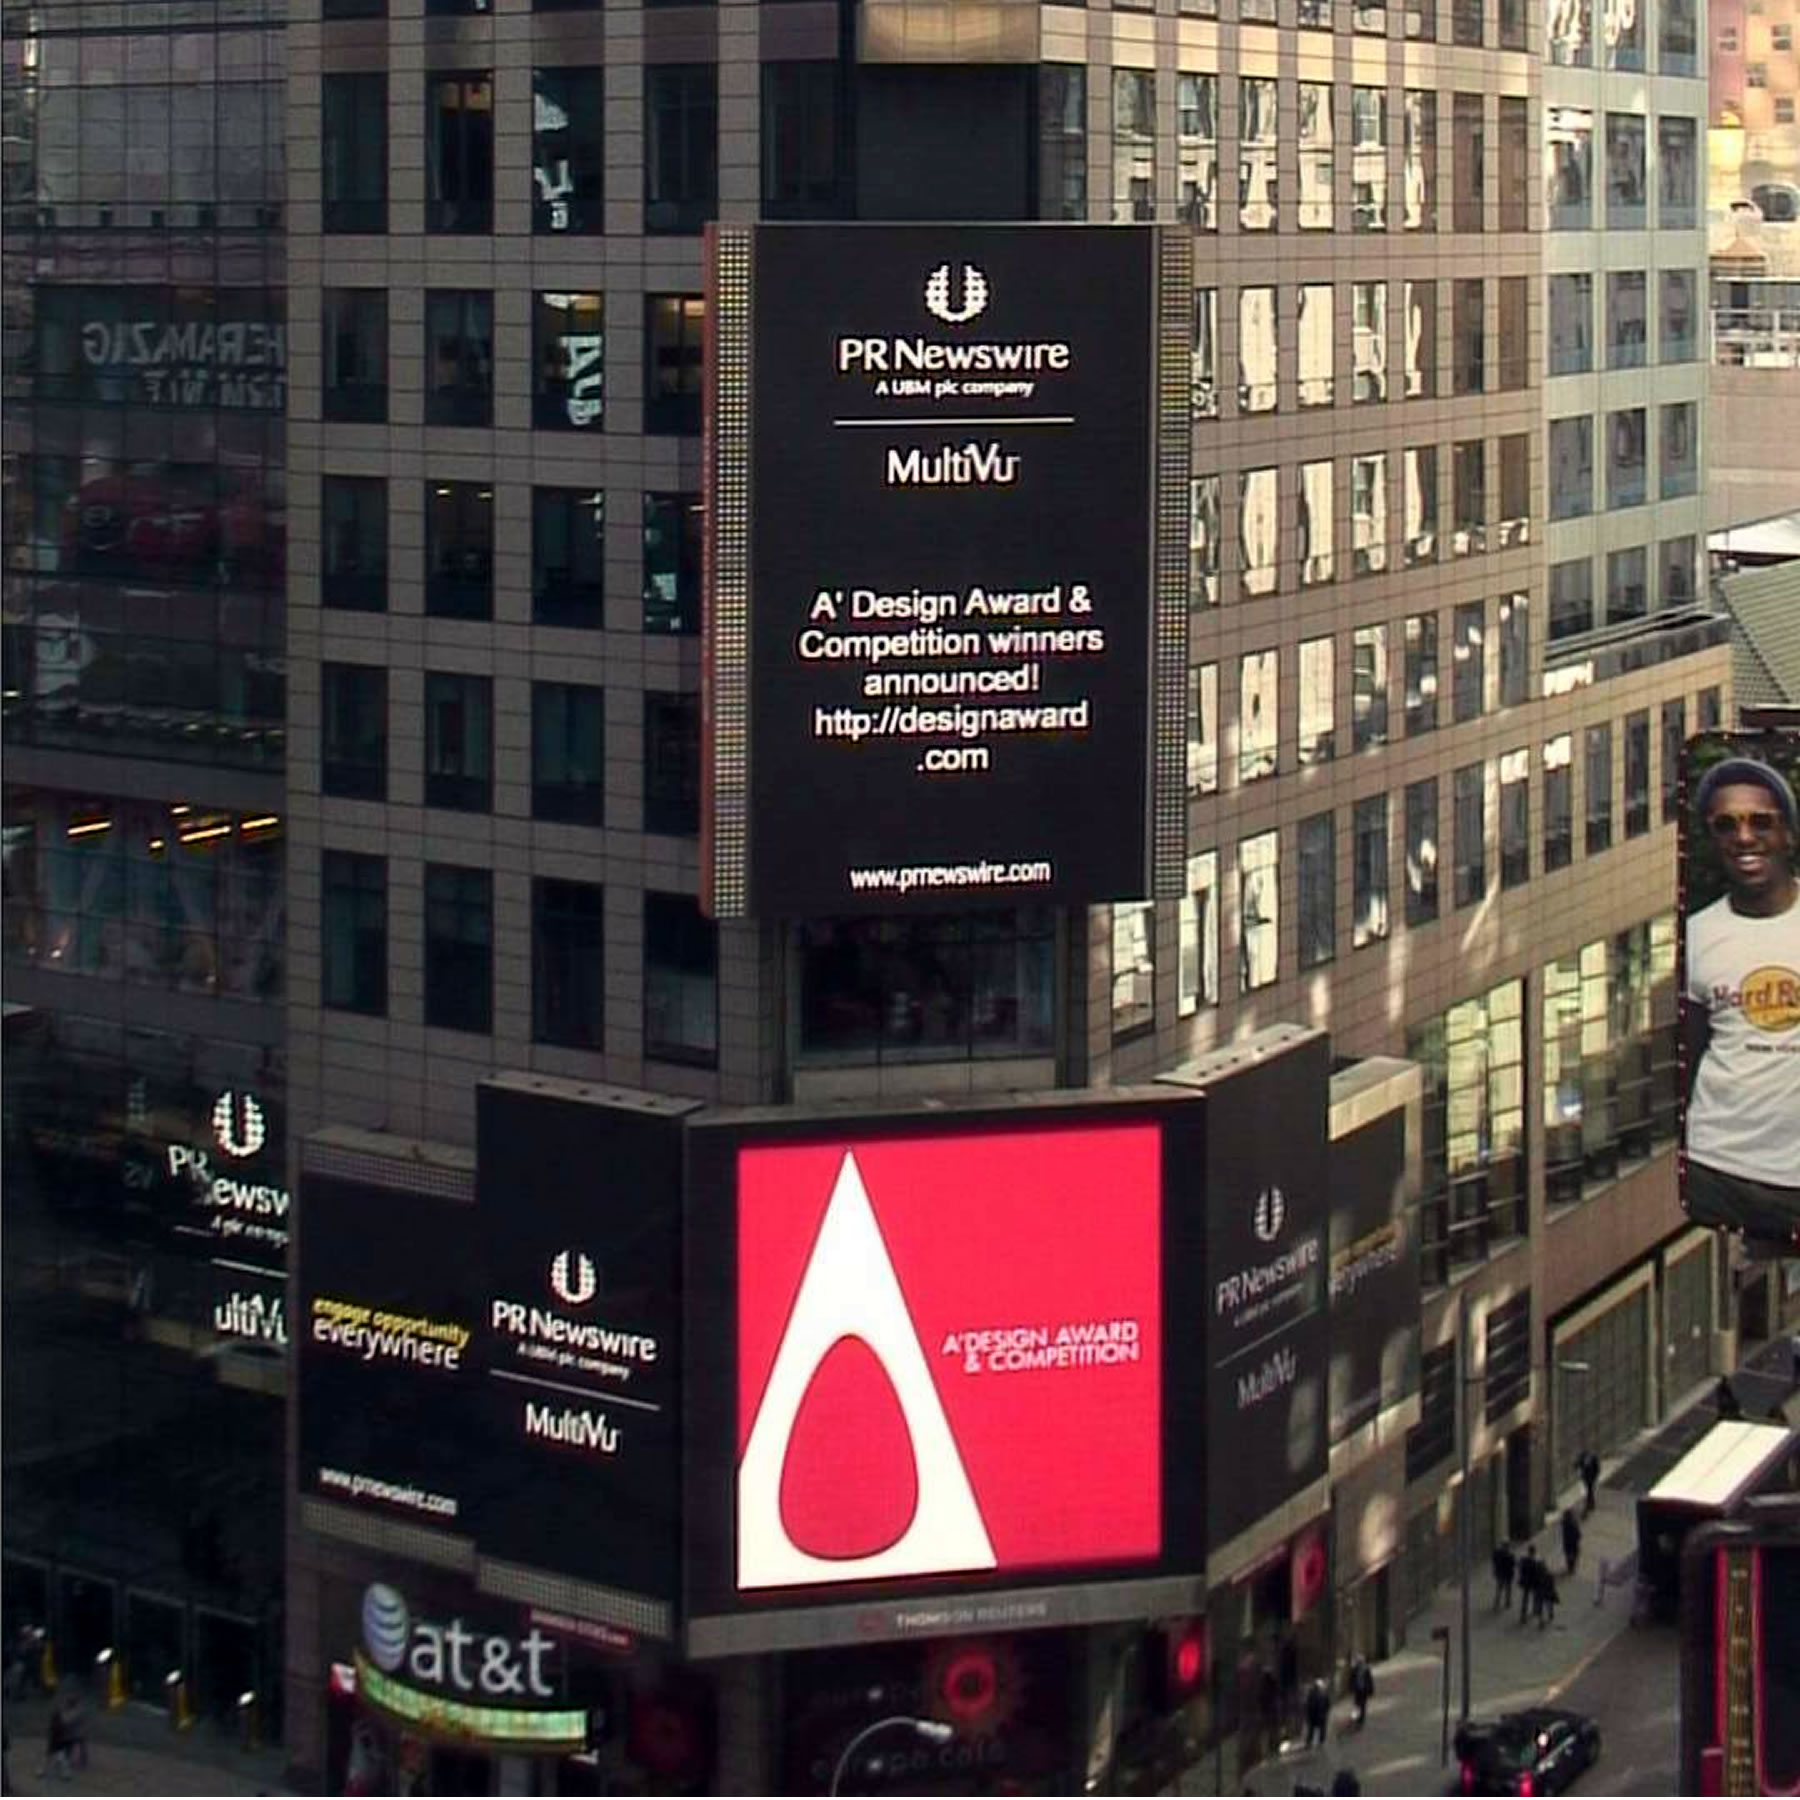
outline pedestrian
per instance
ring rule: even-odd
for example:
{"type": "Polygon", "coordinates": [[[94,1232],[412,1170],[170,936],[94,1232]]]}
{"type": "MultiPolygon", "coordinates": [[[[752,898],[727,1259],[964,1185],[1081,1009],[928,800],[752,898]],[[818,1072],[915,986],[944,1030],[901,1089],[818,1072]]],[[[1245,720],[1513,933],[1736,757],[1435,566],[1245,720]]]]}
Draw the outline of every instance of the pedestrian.
{"type": "Polygon", "coordinates": [[[1540,1629],[1546,1629],[1553,1623],[1560,1597],[1555,1579],[1551,1570],[1546,1565],[1541,1572],[1537,1588],[1540,1629]]]}
{"type": "Polygon", "coordinates": [[[65,1698],[58,1698],[51,1710],[46,1727],[46,1750],[45,1773],[59,1780],[68,1780],[72,1773],[75,1753],[79,1740],[73,1719],[72,1709],[65,1698]]]}
{"type": "Polygon", "coordinates": [[[1282,1726],[1285,1732],[1300,1722],[1301,1709],[1299,1653],[1296,1638],[1291,1634],[1282,1641],[1278,1656],[1278,1669],[1282,1726]]]}
{"type": "Polygon", "coordinates": [[[1281,1741],[1281,1698],[1279,1681],[1274,1669],[1264,1663],[1258,1678],[1258,1706],[1267,1755],[1278,1754],[1281,1741]]]}
{"type": "Polygon", "coordinates": [[[1520,1593],[1520,1606],[1519,1623],[1525,1624],[1529,1615],[1536,1613],[1538,1585],[1544,1565],[1538,1559],[1535,1544],[1530,1544],[1518,1564],[1517,1582],[1520,1593]]]}
{"type": "Polygon", "coordinates": [[[1350,1674],[1349,1686],[1354,1708],[1354,1726],[1360,1731],[1365,1725],[1368,1706],[1375,1691],[1375,1681],[1369,1661],[1365,1656],[1358,1654],[1353,1662],[1350,1674]]]}
{"type": "Polygon", "coordinates": [[[1345,1767],[1335,1773],[1329,1792],[1335,1796],[1360,1796],[1363,1791],[1359,1778],[1353,1768],[1345,1767]]]}
{"type": "Polygon", "coordinates": [[[1305,1748],[1310,1751],[1316,1742],[1321,1748],[1326,1744],[1330,1709],[1329,1689],[1322,1677],[1315,1677],[1306,1690],[1304,1708],[1306,1732],[1305,1748]]]}
{"type": "Polygon", "coordinates": [[[1492,1552],[1492,1568],[1495,1586],[1494,1611],[1504,1611],[1510,1609],[1517,1566],[1517,1560],[1509,1542],[1502,1541],[1492,1552]]]}
{"type": "Polygon", "coordinates": [[[1585,1516],[1591,1516],[1596,1509],[1596,1489],[1601,1470],[1600,1458],[1589,1448],[1583,1451],[1577,1461],[1578,1472],[1585,1491],[1585,1516]]]}
{"type": "Polygon", "coordinates": [[[1570,1506],[1562,1515],[1560,1529],[1566,1576],[1573,1577],[1577,1570],[1583,1533],[1574,1508],[1570,1506]]]}
{"type": "Polygon", "coordinates": [[[1732,1421],[1742,1419],[1741,1405],[1728,1378],[1722,1375],[1714,1391],[1715,1404],[1720,1421],[1732,1421]]]}

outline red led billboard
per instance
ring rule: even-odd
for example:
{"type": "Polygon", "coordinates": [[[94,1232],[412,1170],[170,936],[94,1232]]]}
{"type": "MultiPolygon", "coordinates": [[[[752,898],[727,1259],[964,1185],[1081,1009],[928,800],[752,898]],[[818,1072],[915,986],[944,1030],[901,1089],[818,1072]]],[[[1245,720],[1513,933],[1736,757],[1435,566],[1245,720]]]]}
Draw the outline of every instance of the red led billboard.
{"type": "Polygon", "coordinates": [[[1162,1129],[1155,1121],[886,1137],[867,1131],[828,1140],[747,1143],[738,1150],[736,1588],[742,1591],[1158,1561],[1162,1553],[1162,1129]]]}

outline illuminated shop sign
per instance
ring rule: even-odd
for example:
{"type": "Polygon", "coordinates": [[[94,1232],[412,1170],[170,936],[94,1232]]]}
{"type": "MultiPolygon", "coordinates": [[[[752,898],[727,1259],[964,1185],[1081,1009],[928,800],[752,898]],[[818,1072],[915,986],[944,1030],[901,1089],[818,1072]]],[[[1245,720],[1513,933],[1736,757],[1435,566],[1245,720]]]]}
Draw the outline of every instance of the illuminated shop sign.
{"type": "Polygon", "coordinates": [[[250,1178],[243,1165],[263,1151],[267,1140],[267,1122],[262,1104],[254,1093],[227,1091],[218,1096],[210,1112],[211,1142],[205,1146],[176,1142],[164,1145],[164,1164],[167,1177],[187,1186],[201,1220],[177,1222],[176,1233],[211,1238],[220,1250],[282,1261],[288,1242],[291,1201],[287,1187],[250,1178]]]}
{"type": "Polygon", "coordinates": [[[1168,247],[1156,233],[1127,227],[768,227],[746,234],[742,291],[730,280],[735,250],[720,236],[712,336],[713,467],[709,782],[707,865],[714,911],[789,916],[961,905],[1144,897],[1179,860],[1182,808],[1157,813],[1152,798],[1184,773],[1185,746],[1152,731],[1153,697],[1185,658],[1187,479],[1158,503],[1167,476],[1155,371],[1167,348],[1156,275],[1168,247]],[[1181,606],[1162,607],[1163,535],[1181,540],[1181,606]]]}
{"type": "Polygon", "coordinates": [[[447,1736],[546,1751],[583,1749],[589,1736],[589,1716],[585,1710],[565,1709],[531,1710],[476,1704],[413,1688],[381,1671],[360,1651],[355,1658],[357,1689],[369,1702],[404,1722],[447,1736]]]}

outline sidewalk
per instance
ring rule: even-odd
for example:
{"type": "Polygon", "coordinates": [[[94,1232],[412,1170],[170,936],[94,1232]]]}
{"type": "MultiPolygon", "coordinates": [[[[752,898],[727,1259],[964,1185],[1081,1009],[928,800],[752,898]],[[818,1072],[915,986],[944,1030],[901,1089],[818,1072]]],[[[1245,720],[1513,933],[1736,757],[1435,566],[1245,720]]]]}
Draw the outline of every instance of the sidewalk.
{"type": "Polygon", "coordinates": [[[173,1733],[162,1711],[136,1703],[111,1712],[82,1701],[82,1721],[88,1743],[88,1764],[64,1780],[44,1772],[44,1748],[51,1701],[38,1695],[11,1703],[5,1707],[5,1725],[12,1741],[8,1764],[14,1791],[22,1795],[235,1796],[287,1794],[283,1779],[284,1757],[280,1748],[244,1752],[215,1729],[201,1723],[188,1733],[173,1733]]]}

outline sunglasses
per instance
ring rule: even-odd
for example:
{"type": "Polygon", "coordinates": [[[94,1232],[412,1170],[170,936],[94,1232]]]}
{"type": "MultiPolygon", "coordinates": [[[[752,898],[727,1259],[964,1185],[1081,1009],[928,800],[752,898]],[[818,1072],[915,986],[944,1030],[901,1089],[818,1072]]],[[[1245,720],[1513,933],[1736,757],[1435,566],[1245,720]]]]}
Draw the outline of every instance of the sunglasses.
{"type": "Polygon", "coordinates": [[[1743,813],[1723,812],[1712,814],[1707,821],[1708,828],[1714,837],[1727,840],[1737,835],[1740,829],[1746,829],[1757,835],[1770,835],[1783,823],[1782,816],[1773,810],[1756,810],[1743,813]]]}

